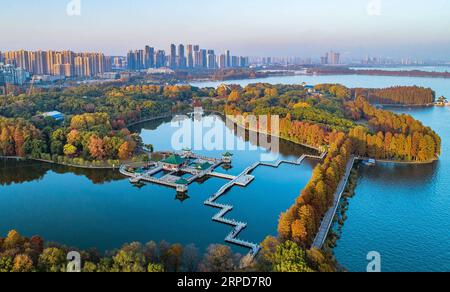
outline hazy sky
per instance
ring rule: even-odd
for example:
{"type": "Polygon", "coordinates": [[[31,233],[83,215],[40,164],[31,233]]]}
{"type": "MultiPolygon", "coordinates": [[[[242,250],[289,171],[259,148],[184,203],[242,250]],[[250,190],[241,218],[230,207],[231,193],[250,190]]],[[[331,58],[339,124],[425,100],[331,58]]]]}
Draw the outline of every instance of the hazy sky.
{"type": "Polygon", "coordinates": [[[128,49],[140,48],[147,44],[167,50],[169,43],[197,43],[204,47],[210,47],[221,51],[227,48],[232,49],[233,53],[247,55],[306,56],[316,57],[331,49],[339,51],[345,55],[358,57],[368,54],[395,57],[440,58],[450,60],[450,0],[217,0],[81,0],[81,16],[67,16],[66,7],[71,0],[0,0],[0,27],[1,31],[0,50],[17,49],[46,49],[101,50],[108,54],[124,55],[128,49]],[[381,2],[379,9],[374,5],[368,4],[381,2]]]}

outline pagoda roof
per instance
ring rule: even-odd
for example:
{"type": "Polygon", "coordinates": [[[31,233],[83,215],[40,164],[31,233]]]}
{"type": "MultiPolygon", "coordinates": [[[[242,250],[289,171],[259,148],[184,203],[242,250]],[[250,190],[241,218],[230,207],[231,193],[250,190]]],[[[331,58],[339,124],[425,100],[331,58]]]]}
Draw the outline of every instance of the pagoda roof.
{"type": "Polygon", "coordinates": [[[206,170],[210,168],[213,165],[207,162],[204,163],[200,163],[195,166],[195,168],[201,170],[206,170]]]}
{"type": "Polygon", "coordinates": [[[178,165],[176,166],[183,164],[186,160],[180,156],[178,155],[172,155],[167,158],[161,161],[163,163],[173,165],[178,165]]]}

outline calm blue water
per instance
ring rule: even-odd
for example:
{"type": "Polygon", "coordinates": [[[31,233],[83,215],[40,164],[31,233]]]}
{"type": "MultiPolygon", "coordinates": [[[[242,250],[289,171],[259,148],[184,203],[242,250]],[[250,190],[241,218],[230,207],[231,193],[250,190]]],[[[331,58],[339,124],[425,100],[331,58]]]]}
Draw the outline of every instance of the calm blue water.
{"type": "MultiPolygon", "coordinates": [[[[376,251],[381,253],[383,271],[450,271],[450,107],[442,108],[407,109],[403,110],[437,131],[443,139],[443,151],[440,161],[432,165],[418,166],[403,166],[381,165],[371,168],[363,168],[354,199],[350,199],[350,207],[342,236],[335,251],[338,261],[350,271],[365,271],[367,264],[366,257],[369,252],[376,251]]],[[[250,83],[263,82],[278,84],[287,84],[307,82],[308,84],[331,83],[340,83],[350,87],[363,87],[378,88],[399,85],[415,85],[429,87],[435,90],[438,96],[443,95],[450,98],[450,79],[364,76],[349,75],[351,76],[305,76],[279,77],[240,81],[229,81],[225,83],[236,83],[244,86],[250,83]]],[[[216,86],[221,82],[209,82],[195,85],[216,86]]]]}
{"type": "MultiPolygon", "coordinates": [[[[215,178],[190,185],[187,200],[177,199],[175,190],[154,185],[147,185],[140,189],[133,186],[124,178],[112,171],[79,171],[73,172],[65,168],[33,163],[21,164],[1,162],[0,167],[0,233],[4,236],[10,229],[15,229],[28,236],[39,234],[47,240],[81,248],[95,247],[102,251],[120,248],[124,243],[137,241],[142,242],[165,240],[174,243],[188,244],[193,243],[203,251],[211,243],[224,244],[224,238],[231,231],[230,227],[213,222],[211,218],[219,211],[205,206],[203,202],[228,181],[215,178]]],[[[268,235],[276,235],[279,214],[290,206],[308,181],[314,166],[314,162],[307,162],[300,166],[283,166],[279,169],[263,167],[255,170],[256,179],[247,190],[234,188],[220,200],[236,208],[226,216],[230,218],[250,223],[248,229],[242,234],[242,238],[249,241],[260,242],[268,235]]],[[[138,130],[146,143],[152,143],[156,150],[172,150],[171,138],[176,129],[168,123],[156,122],[144,125],[138,130]]],[[[233,167],[229,172],[235,174],[239,173],[249,165],[260,159],[260,154],[267,151],[256,146],[256,150],[235,151],[233,167]]],[[[282,157],[296,159],[306,150],[290,143],[281,143],[282,157]]],[[[223,151],[201,151],[201,153],[220,158],[223,151]]],[[[239,138],[249,150],[251,143],[239,138]]],[[[246,253],[247,250],[233,247],[236,252],[246,253]]],[[[215,126],[219,126],[223,123],[219,118],[215,126]]]]}
{"type": "Polygon", "coordinates": [[[450,72],[450,66],[446,65],[448,66],[407,66],[387,67],[351,67],[351,69],[362,70],[376,70],[395,71],[411,71],[416,70],[420,71],[433,72],[450,72]]]}
{"type": "Polygon", "coordinates": [[[350,207],[343,231],[343,235],[335,251],[337,257],[342,265],[352,271],[365,271],[367,266],[366,257],[369,251],[379,251],[382,256],[382,271],[450,271],[450,192],[450,142],[449,138],[450,128],[450,108],[428,108],[411,110],[407,112],[437,130],[443,139],[443,154],[439,162],[432,165],[420,166],[402,166],[380,165],[372,168],[362,167],[361,175],[356,192],[356,196],[350,200],[350,207]]]}
{"type": "MultiPolygon", "coordinates": [[[[210,221],[216,211],[202,205],[205,199],[224,184],[224,180],[214,179],[190,186],[189,199],[182,202],[176,200],[174,190],[148,185],[141,189],[134,188],[124,179],[112,172],[83,172],[39,165],[17,167],[8,163],[0,167],[2,172],[0,192],[0,233],[5,234],[8,230],[15,228],[27,235],[41,234],[47,239],[83,248],[96,247],[102,250],[117,248],[126,242],[136,241],[163,240],[187,244],[194,243],[202,249],[211,243],[222,243],[230,228],[210,221]]],[[[382,255],[383,271],[450,271],[450,158],[448,154],[450,150],[450,107],[406,110],[437,131],[443,139],[443,153],[440,161],[432,165],[422,166],[402,166],[380,165],[362,170],[355,197],[350,201],[349,218],[344,227],[342,237],[335,250],[338,260],[351,271],[364,271],[367,264],[366,256],[369,251],[379,251],[382,255]]],[[[245,240],[260,241],[267,235],[275,234],[279,213],[290,206],[308,180],[313,166],[311,162],[300,167],[283,166],[279,169],[260,168],[255,171],[257,178],[247,189],[235,188],[219,200],[238,206],[227,216],[249,222],[249,228],[241,234],[245,240]]],[[[398,85],[415,85],[431,87],[440,95],[450,96],[450,81],[445,79],[363,76],[295,76],[226,82],[244,85],[254,82],[312,84],[328,82],[339,83],[352,87],[382,87],[398,85]]],[[[166,123],[161,125],[152,123],[145,125],[141,133],[146,143],[153,143],[157,150],[166,150],[171,148],[171,135],[176,130],[166,123]]],[[[260,157],[265,150],[260,148],[256,151],[236,151],[231,173],[236,174],[260,157]]],[[[282,144],[281,153],[286,157],[294,158],[304,151],[291,144],[282,144]]],[[[198,86],[216,86],[222,82],[195,83],[198,86]]],[[[219,157],[222,151],[206,152],[219,157]]]]}
{"type": "Polygon", "coordinates": [[[231,80],[223,82],[216,81],[208,82],[196,82],[190,83],[194,86],[203,87],[216,87],[223,83],[228,84],[239,84],[243,86],[250,84],[262,82],[262,83],[281,84],[300,84],[305,81],[307,84],[314,85],[324,83],[339,83],[351,87],[380,88],[394,86],[398,85],[403,86],[415,85],[433,88],[438,96],[443,95],[450,98],[450,80],[441,78],[424,78],[377,76],[347,75],[323,75],[311,76],[299,75],[295,76],[272,77],[244,80],[231,80]]]}

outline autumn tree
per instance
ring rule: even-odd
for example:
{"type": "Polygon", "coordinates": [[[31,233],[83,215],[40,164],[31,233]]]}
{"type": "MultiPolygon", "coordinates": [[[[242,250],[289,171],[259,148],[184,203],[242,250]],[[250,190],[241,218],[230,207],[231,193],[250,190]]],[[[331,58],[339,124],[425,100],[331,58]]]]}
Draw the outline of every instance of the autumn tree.
{"type": "Polygon", "coordinates": [[[200,265],[200,270],[203,272],[231,272],[235,271],[237,267],[235,255],[231,251],[230,247],[222,245],[212,245],[208,247],[207,252],[204,257],[200,265]]]}

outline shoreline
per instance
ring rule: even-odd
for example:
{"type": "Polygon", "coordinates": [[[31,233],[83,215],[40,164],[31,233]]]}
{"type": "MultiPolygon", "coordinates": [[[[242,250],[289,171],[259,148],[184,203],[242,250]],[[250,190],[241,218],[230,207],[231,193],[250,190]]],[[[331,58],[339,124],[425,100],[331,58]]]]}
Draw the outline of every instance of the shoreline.
{"type": "MultiPolygon", "coordinates": [[[[80,169],[93,170],[113,170],[120,169],[120,166],[126,162],[122,161],[119,165],[102,166],[88,165],[90,166],[85,165],[81,165],[61,163],[50,160],[43,159],[37,158],[26,157],[10,156],[0,156],[0,159],[10,160],[25,161],[33,161],[67,167],[71,167],[80,169]]],[[[170,114],[145,119],[126,125],[126,128],[132,127],[140,124],[157,120],[168,118],[174,115],[172,113],[170,114]]]]}
{"type": "Polygon", "coordinates": [[[281,139],[285,141],[290,142],[303,147],[308,148],[315,151],[320,152],[318,153],[324,152],[319,147],[315,147],[311,145],[306,144],[297,142],[290,139],[285,138],[278,135],[271,134],[252,129],[249,129],[245,127],[236,121],[237,120],[230,119],[228,115],[225,115],[225,118],[230,120],[231,121],[240,128],[253,133],[260,134],[268,136],[272,138],[276,138],[281,139]]]}
{"type": "Polygon", "coordinates": [[[444,79],[450,79],[450,76],[443,73],[435,72],[432,74],[434,72],[429,72],[421,71],[420,74],[409,74],[415,71],[399,71],[402,73],[394,74],[399,72],[397,71],[385,71],[381,70],[378,72],[361,72],[362,70],[358,71],[354,70],[355,71],[339,71],[333,72],[335,71],[310,72],[303,75],[310,76],[321,76],[344,75],[367,76],[390,77],[421,78],[444,79]]]}
{"type": "MultiPolygon", "coordinates": [[[[420,162],[421,161],[405,161],[395,160],[383,159],[379,159],[364,157],[357,157],[356,160],[360,161],[374,159],[375,161],[379,163],[392,164],[415,165],[428,165],[436,162],[439,161],[439,158],[432,160],[420,162]]],[[[265,135],[272,137],[278,138],[288,142],[294,143],[294,144],[314,150],[320,152],[324,152],[318,147],[316,147],[309,145],[297,142],[290,139],[284,138],[280,136],[269,134],[262,132],[257,131],[252,129],[248,129],[243,126],[237,122],[230,119],[232,121],[239,127],[247,131],[265,135]]],[[[227,115],[226,117],[228,119],[229,119],[227,115]]],[[[325,146],[323,147],[327,147],[329,146],[325,146]]]]}
{"type": "MultiPolygon", "coordinates": [[[[51,160],[32,158],[27,157],[7,156],[0,156],[0,159],[14,160],[27,161],[27,160],[34,161],[56,165],[81,169],[113,170],[120,169],[120,165],[116,166],[96,166],[92,165],[88,166],[60,163],[51,160]]],[[[317,147],[298,142],[278,135],[270,134],[253,129],[249,129],[245,127],[239,123],[235,120],[229,118],[229,116],[217,111],[209,110],[205,110],[205,113],[217,114],[226,119],[231,121],[240,128],[246,131],[255,133],[265,135],[272,138],[276,138],[319,152],[323,152],[324,149],[320,149],[320,147],[317,147]]],[[[437,157],[436,159],[428,161],[421,162],[417,161],[402,161],[382,159],[374,159],[378,163],[392,164],[403,165],[426,165],[431,164],[439,160],[437,157]]],[[[159,120],[167,118],[174,116],[172,112],[171,114],[163,115],[151,118],[144,119],[127,125],[126,128],[133,127],[143,123],[159,120]]],[[[360,161],[372,159],[374,158],[361,157],[356,158],[360,161]]]]}
{"type": "MultiPolygon", "coordinates": [[[[376,162],[377,163],[392,164],[403,165],[427,165],[432,164],[440,160],[436,158],[437,159],[426,161],[421,162],[419,161],[401,161],[385,159],[374,159],[376,162]]],[[[359,161],[369,160],[373,158],[358,158],[359,161]]]]}

